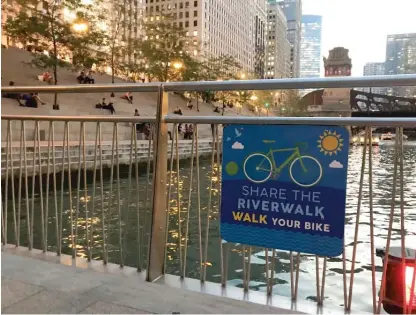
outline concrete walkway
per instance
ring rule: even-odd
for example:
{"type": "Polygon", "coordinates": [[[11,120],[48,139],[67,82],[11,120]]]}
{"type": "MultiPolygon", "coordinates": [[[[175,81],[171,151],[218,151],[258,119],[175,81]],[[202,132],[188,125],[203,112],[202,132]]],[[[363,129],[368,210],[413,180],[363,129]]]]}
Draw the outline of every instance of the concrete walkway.
{"type": "Polygon", "coordinates": [[[54,262],[16,255],[3,251],[1,255],[1,313],[43,313],[89,313],[128,314],[171,313],[175,312],[186,313],[275,313],[296,313],[292,311],[236,300],[172,288],[164,285],[144,282],[141,274],[117,274],[109,272],[100,272],[90,269],[84,269],[65,265],[54,262]]]}

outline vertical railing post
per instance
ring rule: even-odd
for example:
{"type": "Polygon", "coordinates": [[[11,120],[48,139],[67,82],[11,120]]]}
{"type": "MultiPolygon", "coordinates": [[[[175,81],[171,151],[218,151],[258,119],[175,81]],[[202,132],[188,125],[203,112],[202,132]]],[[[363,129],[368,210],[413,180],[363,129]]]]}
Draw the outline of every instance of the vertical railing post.
{"type": "Polygon", "coordinates": [[[163,86],[161,85],[158,92],[158,98],[156,122],[156,127],[155,140],[153,156],[154,161],[153,178],[153,196],[151,222],[148,256],[148,262],[146,280],[152,282],[156,280],[164,274],[164,263],[166,232],[166,220],[167,202],[166,198],[167,188],[167,165],[168,127],[165,118],[168,112],[168,93],[163,91],[163,86]]]}

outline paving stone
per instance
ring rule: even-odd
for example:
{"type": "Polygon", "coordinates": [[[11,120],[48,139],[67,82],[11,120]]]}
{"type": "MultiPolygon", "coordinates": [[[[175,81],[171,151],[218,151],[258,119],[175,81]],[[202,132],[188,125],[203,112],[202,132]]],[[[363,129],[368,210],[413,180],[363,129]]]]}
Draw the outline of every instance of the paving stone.
{"type": "Polygon", "coordinates": [[[65,294],[61,292],[55,291],[41,291],[19,302],[14,304],[7,308],[1,311],[2,313],[9,314],[26,314],[59,313],[63,313],[62,310],[69,310],[73,309],[73,301],[72,303],[73,298],[71,295],[65,294]]]}
{"type": "Polygon", "coordinates": [[[179,302],[185,297],[184,293],[180,294],[182,290],[177,290],[180,295],[174,294],[169,290],[172,288],[166,288],[160,287],[159,290],[149,289],[145,286],[139,286],[134,289],[130,287],[126,287],[107,285],[103,285],[94,290],[94,294],[97,294],[107,301],[130,307],[135,308],[151,313],[172,313],[176,308],[179,302]]]}
{"type": "Polygon", "coordinates": [[[40,286],[30,284],[14,280],[8,279],[2,276],[1,281],[1,306],[2,312],[6,308],[39,292],[45,289],[40,286]]]}
{"type": "Polygon", "coordinates": [[[12,278],[21,281],[27,282],[36,285],[43,286],[65,292],[80,292],[87,291],[103,283],[103,274],[97,273],[90,273],[82,269],[78,269],[75,267],[71,267],[30,258],[12,255],[8,255],[6,264],[2,258],[2,272],[12,278]],[[31,261],[36,261],[36,264],[31,264],[30,268],[28,268],[28,259],[31,261]]]}
{"type": "Polygon", "coordinates": [[[82,311],[81,314],[148,314],[150,313],[134,308],[132,308],[112,303],[104,301],[99,301],[91,305],[82,311]]]}

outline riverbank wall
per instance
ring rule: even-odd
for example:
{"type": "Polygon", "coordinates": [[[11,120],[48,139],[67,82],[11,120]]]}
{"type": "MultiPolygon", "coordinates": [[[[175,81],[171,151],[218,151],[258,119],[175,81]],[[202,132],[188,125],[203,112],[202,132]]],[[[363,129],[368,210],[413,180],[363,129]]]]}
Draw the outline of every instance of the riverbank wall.
{"type": "MultiPolygon", "coordinates": [[[[69,141],[68,145],[60,143],[55,145],[53,150],[52,146],[49,146],[48,141],[40,141],[38,151],[38,143],[35,147],[33,142],[26,144],[26,148],[22,148],[19,142],[11,142],[11,150],[6,148],[6,143],[2,141],[1,156],[1,175],[4,180],[8,172],[9,178],[13,173],[15,177],[21,174],[29,176],[67,171],[70,166],[71,172],[81,169],[91,170],[98,169],[108,169],[115,165],[124,166],[136,163],[135,155],[135,145],[128,141],[119,141],[117,145],[110,141],[102,141],[100,145],[96,148],[95,141],[90,141],[85,143],[85,148],[76,141],[69,141]]],[[[146,164],[153,161],[153,143],[148,140],[137,140],[137,163],[141,165],[146,164]]],[[[196,156],[196,142],[195,140],[192,154],[192,140],[178,140],[178,155],[180,160],[190,159],[192,155],[196,156]]],[[[198,155],[201,157],[210,156],[212,152],[213,143],[212,139],[198,139],[198,155]]],[[[168,141],[168,160],[171,155],[172,141],[168,141]]],[[[176,159],[176,141],[173,144],[173,159],[176,159]]]]}

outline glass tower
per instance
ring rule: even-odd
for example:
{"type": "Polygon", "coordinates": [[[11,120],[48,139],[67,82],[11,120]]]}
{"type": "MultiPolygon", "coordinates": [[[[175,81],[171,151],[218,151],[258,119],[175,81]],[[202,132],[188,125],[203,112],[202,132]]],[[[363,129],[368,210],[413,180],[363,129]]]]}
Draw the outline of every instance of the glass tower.
{"type": "Polygon", "coordinates": [[[320,75],[322,54],[321,50],[322,42],[322,17],[317,15],[302,15],[302,27],[300,61],[300,77],[319,77],[320,75]]]}
{"type": "MultiPolygon", "coordinates": [[[[386,50],[385,75],[408,74],[416,73],[416,33],[411,33],[409,34],[400,34],[388,35],[387,39],[386,50]]],[[[406,97],[416,97],[416,88],[412,87],[399,87],[387,89],[389,94],[406,97]]]]}

